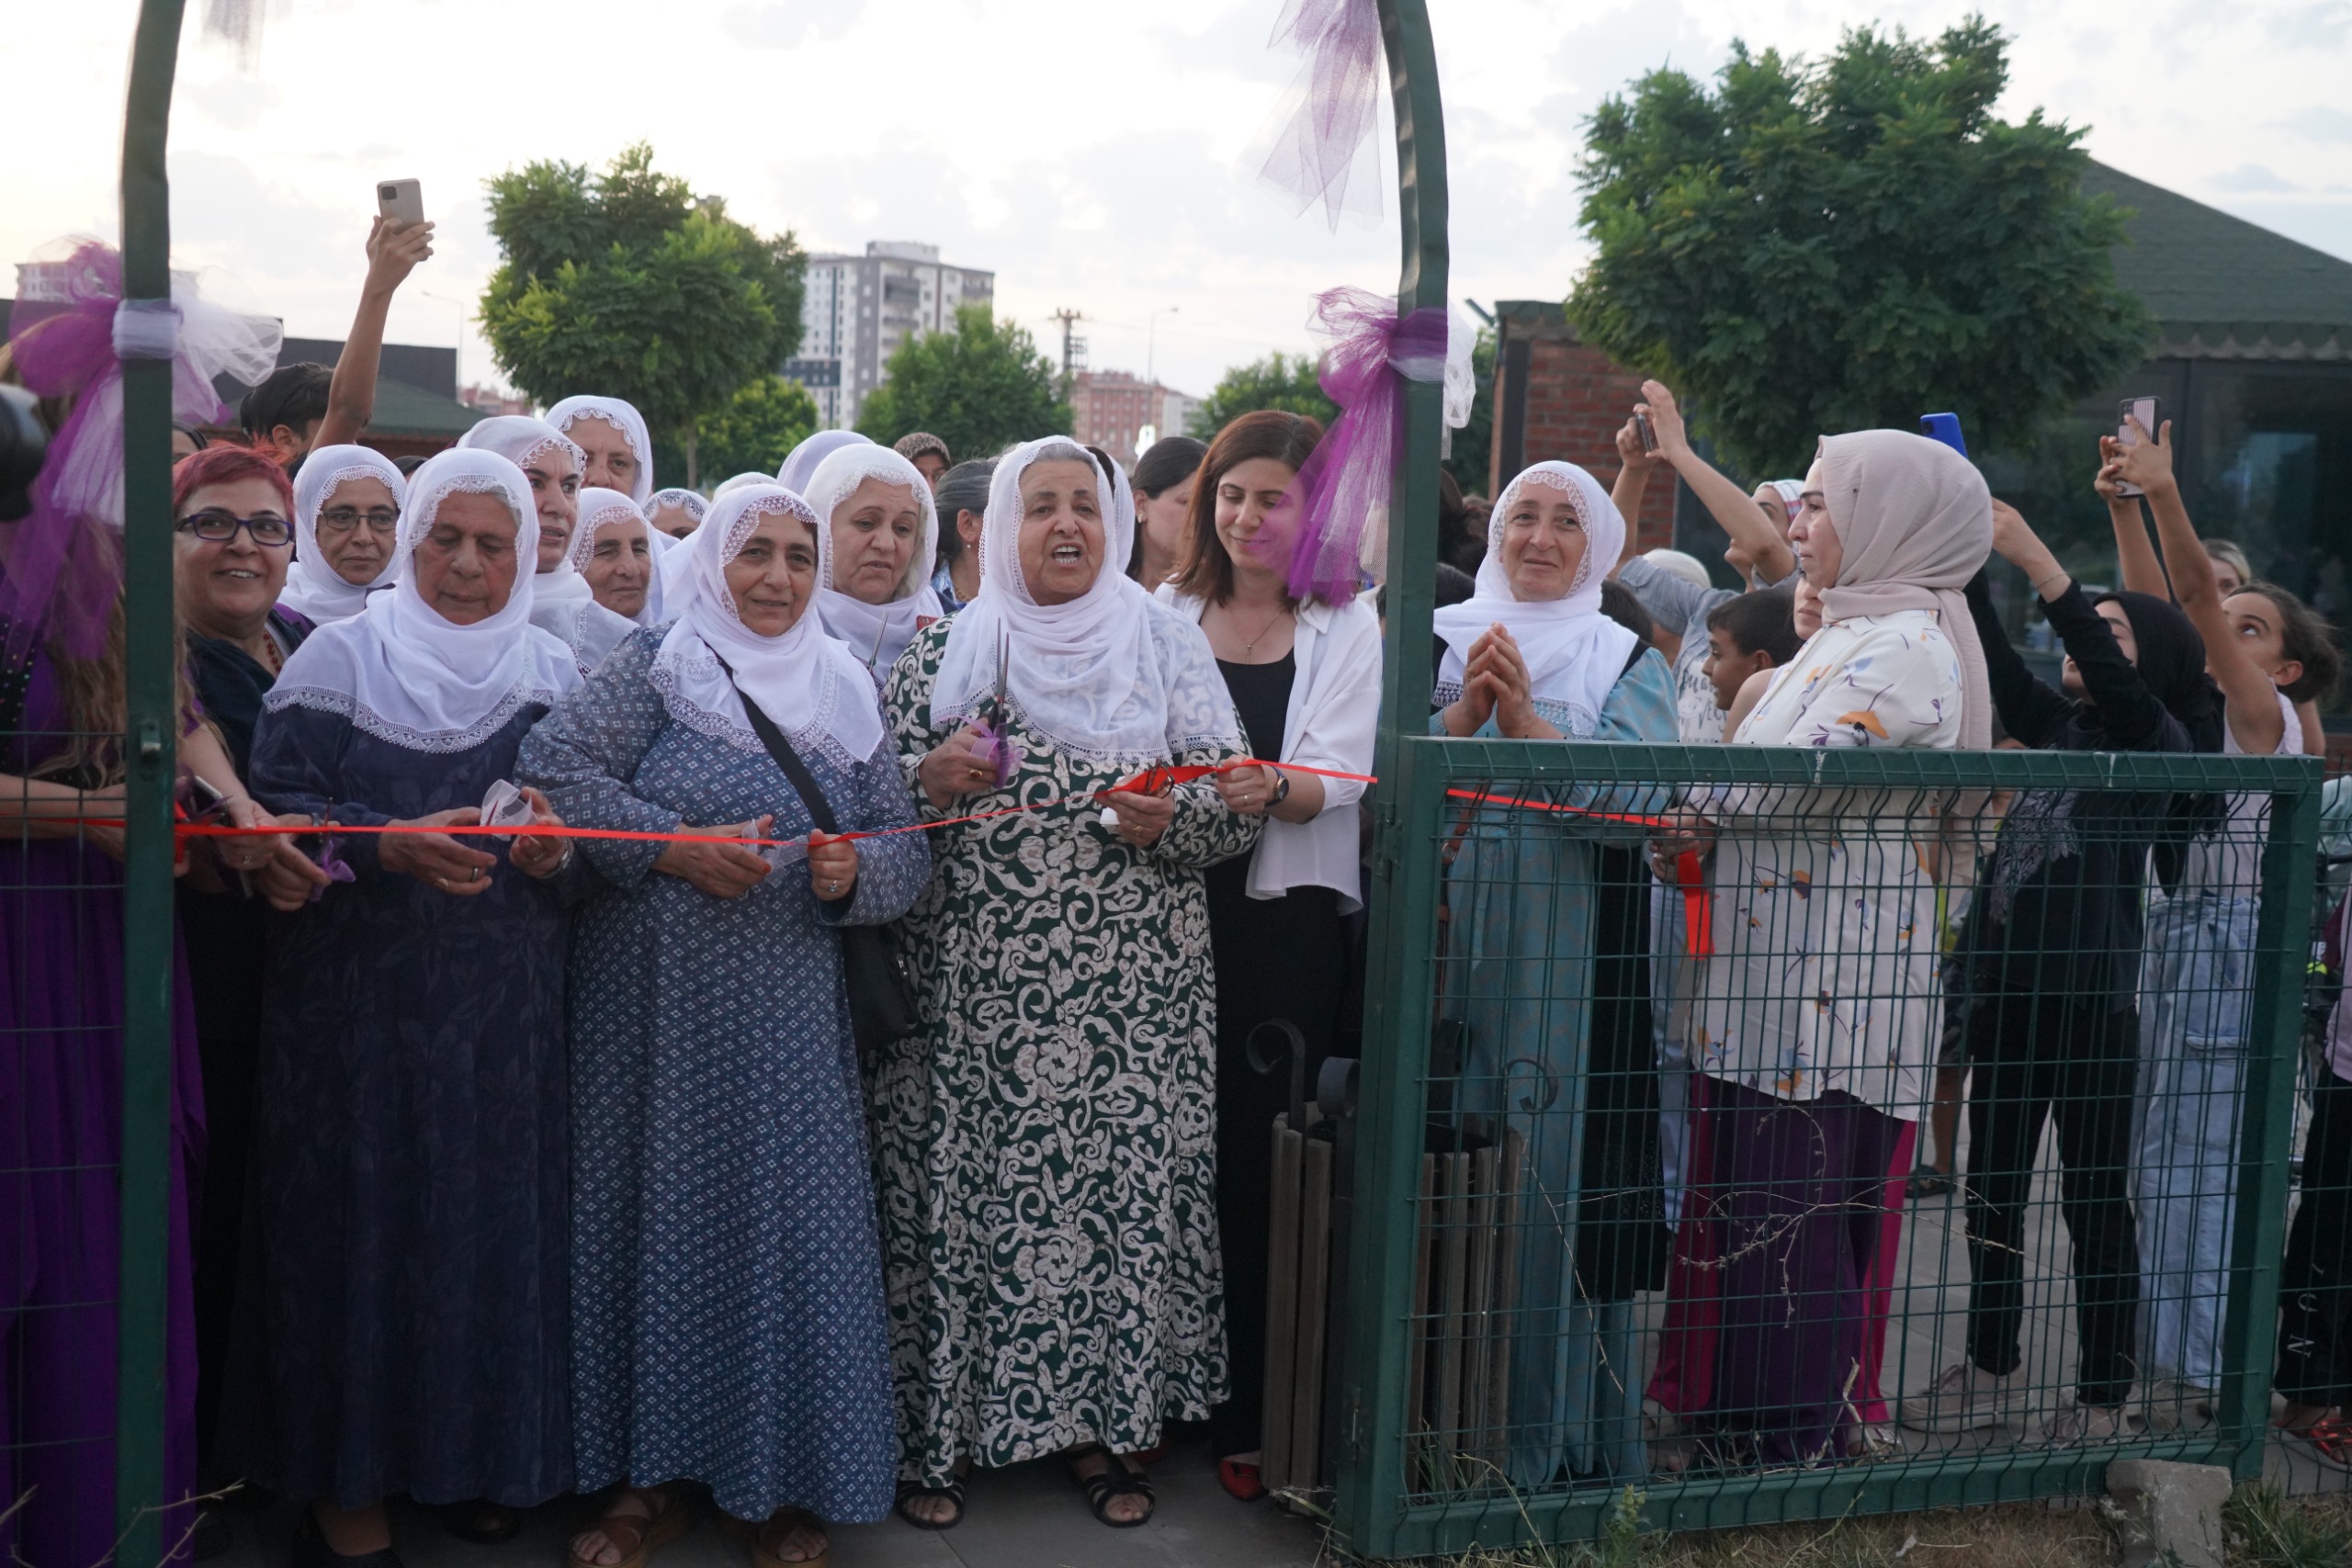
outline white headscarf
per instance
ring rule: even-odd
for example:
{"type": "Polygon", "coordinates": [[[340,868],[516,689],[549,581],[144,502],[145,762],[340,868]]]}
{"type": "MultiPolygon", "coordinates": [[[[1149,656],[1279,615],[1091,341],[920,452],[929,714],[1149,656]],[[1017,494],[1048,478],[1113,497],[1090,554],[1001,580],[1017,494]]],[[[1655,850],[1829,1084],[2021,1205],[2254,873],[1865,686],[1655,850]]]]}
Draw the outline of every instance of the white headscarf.
{"type": "Polygon", "coordinates": [[[597,531],[603,526],[634,521],[649,540],[648,581],[644,609],[631,619],[638,626],[656,625],[665,618],[659,614],[662,602],[662,547],[651,541],[661,536],[646,524],[643,514],[630,497],[601,486],[583,489],[578,496],[578,521],[569,555],[573,570],[583,576],[595,553],[597,531]]]}
{"type": "MultiPolygon", "coordinates": [[[[582,558],[582,527],[577,519],[564,556],[535,579],[532,624],[560,638],[571,649],[581,672],[592,672],[634,627],[634,623],[597,604],[576,563],[582,558]]],[[[492,451],[509,457],[518,469],[526,468],[544,452],[556,449],[568,454],[575,476],[584,469],[585,455],[580,447],[548,423],[522,416],[499,416],[478,423],[459,441],[460,447],[492,451]]]]}
{"type": "Polygon", "coordinates": [[[711,499],[714,503],[719,499],[733,491],[750,486],[769,484],[778,482],[765,472],[747,471],[733,476],[723,481],[714,490],[711,499]]]}
{"type": "Polygon", "coordinates": [[[1240,724],[1205,638],[1192,622],[1153,601],[1122,569],[1132,548],[1135,522],[1132,491],[1115,468],[1107,483],[1103,561],[1088,591],[1064,604],[1039,605],[1022,578],[1018,554],[1023,473],[1038,461],[1076,460],[1102,478],[1091,455],[1066,436],[1027,442],[1001,459],[992,477],[980,546],[981,575],[977,595],[952,619],[933,694],[933,723],[948,726],[974,714],[992,694],[1003,649],[1008,697],[1028,727],[1067,752],[1115,765],[1144,765],[1203,746],[1241,746],[1240,724]]]}
{"type": "Polygon", "coordinates": [[[1447,644],[1433,697],[1441,707],[1460,697],[1469,649],[1497,622],[1508,627],[1528,667],[1532,695],[1554,724],[1570,738],[1589,738],[1598,732],[1600,713],[1639,639],[1601,612],[1602,585],[1623,548],[1625,523],[1606,491],[1583,468],[1551,460],[1526,468],[1504,488],[1490,513],[1486,556],[1476,573],[1475,595],[1468,601],[1436,611],[1433,629],[1447,644]],[[1502,541],[1511,506],[1531,485],[1564,492],[1583,526],[1585,552],[1567,592],[1554,601],[1521,601],[1516,597],[1504,569],[1502,541]]]}
{"type": "MultiPolygon", "coordinates": [[[[682,488],[666,488],[657,491],[646,502],[640,504],[649,520],[654,513],[672,506],[683,507],[698,525],[707,513],[709,502],[693,490],[682,488]]],[[[662,533],[662,537],[675,543],[675,536],[662,533]]]]}
{"type": "Polygon", "coordinates": [[[597,396],[575,396],[560,400],[548,411],[546,423],[568,436],[572,423],[582,418],[600,419],[620,430],[638,463],[629,497],[640,509],[646,506],[654,490],[653,453],[646,422],[634,406],[620,399],[597,396]]]}
{"type": "Polygon", "coordinates": [[[526,416],[503,415],[481,420],[460,436],[456,446],[460,449],[489,451],[506,457],[519,469],[527,468],[537,454],[554,447],[569,453],[575,475],[585,470],[584,451],[548,423],[526,416]]]}
{"type": "Polygon", "coordinates": [[[314,449],[307,456],[293,482],[298,546],[277,606],[302,615],[320,627],[358,614],[371,592],[393,581],[400,567],[399,530],[378,574],[366,584],[350,584],[327,561],[316,537],[317,518],[345,479],[371,477],[387,484],[395,509],[404,507],[408,482],[392,461],[374,450],[355,445],[335,445],[314,449]]]}
{"type": "Polygon", "coordinates": [[[672,586],[675,620],[651,663],[649,679],[674,720],[752,753],[768,754],[751,724],[738,690],[751,697],[799,750],[823,746],[852,765],[873,757],[886,735],[876,691],[864,668],[846,647],[826,634],[813,602],[782,637],[763,636],[743,625],[726,582],[726,566],[742,548],[764,515],[789,515],[808,523],[816,535],[820,579],[830,551],[826,530],[801,499],[777,484],[737,490],[719,501],[676,557],[684,569],[672,586]]]}
{"type": "Polygon", "coordinates": [[[854,431],[841,430],[820,430],[798,443],[787,456],[779,469],[776,481],[797,495],[807,496],[809,482],[819,465],[832,453],[843,447],[863,445],[873,445],[868,438],[854,431]]]}
{"type": "Polygon", "coordinates": [[[946,613],[930,581],[937,545],[938,523],[931,488],[914,465],[891,448],[865,443],[836,447],[814,470],[805,498],[830,535],[832,515],[868,478],[910,487],[919,507],[920,522],[907,565],[886,604],[872,605],[833,586],[830,537],[826,573],[820,581],[819,604],[828,632],[846,644],[870,670],[878,687],[923,622],[946,613]]]}
{"type": "Polygon", "coordinates": [[[492,452],[451,450],[431,458],[413,477],[395,554],[398,565],[394,587],[371,598],[360,614],[321,628],[296,649],[265,701],[269,712],[297,706],[340,714],[363,732],[410,750],[445,755],[472,749],[503,728],[527,703],[550,704],[579,684],[579,675],[564,645],[531,626],[535,578],[526,569],[536,551],[538,526],[528,482],[515,465],[492,452]],[[516,577],[507,603],[481,621],[465,626],[449,621],[424,600],[416,578],[415,553],[448,496],[474,493],[496,496],[516,517],[516,577]]]}

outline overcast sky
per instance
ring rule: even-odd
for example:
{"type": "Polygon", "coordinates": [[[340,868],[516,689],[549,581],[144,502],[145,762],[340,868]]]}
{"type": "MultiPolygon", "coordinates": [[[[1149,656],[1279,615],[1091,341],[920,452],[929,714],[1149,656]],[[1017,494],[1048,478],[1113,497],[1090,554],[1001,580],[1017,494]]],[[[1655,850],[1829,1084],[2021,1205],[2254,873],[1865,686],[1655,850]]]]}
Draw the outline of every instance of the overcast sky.
{"type": "MultiPolygon", "coordinates": [[[[441,248],[404,289],[390,322],[394,341],[449,344],[497,259],[483,224],[482,180],[536,158],[601,164],[633,141],[756,227],[793,230],[808,248],[859,250],[873,238],[935,242],[948,261],[995,271],[998,307],[1053,346],[1052,310],[1083,310],[1093,367],[1145,371],[1151,314],[1161,379],[1204,393],[1225,367],[1277,347],[1304,348],[1309,296],[1338,282],[1393,288],[1397,268],[1392,177],[1378,225],[1328,231],[1318,217],[1295,218],[1238,166],[1295,65],[1266,44],[1280,0],[1199,0],[1188,6],[989,0],[274,0],[254,73],[198,31],[202,0],[191,0],[172,131],[175,265],[200,268],[208,296],[283,317],[294,334],[340,336],[348,325],[375,179],[420,177],[441,248]]],[[[1996,0],[1983,8],[2013,38],[2009,118],[2035,108],[2080,127],[2102,161],[2352,258],[2352,1],[1996,0]]],[[[1571,170],[1586,115],[1640,72],[1663,64],[1712,74],[1735,38],[1800,52],[1829,49],[1842,28],[1875,20],[1932,34],[1972,8],[1961,3],[1774,0],[1431,0],[1447,112],[1456,297],[1559,299],[1584,256],[1571,170]]],[[[132,0],[78,0],[11,17],[7,200],[0,203],[0,259],[20,260],[70,232],[116,237],[116,167],[132,0]]],[[[469,328],[461,345],[469,380],[490,371],[488,354],[469,328]]]]}

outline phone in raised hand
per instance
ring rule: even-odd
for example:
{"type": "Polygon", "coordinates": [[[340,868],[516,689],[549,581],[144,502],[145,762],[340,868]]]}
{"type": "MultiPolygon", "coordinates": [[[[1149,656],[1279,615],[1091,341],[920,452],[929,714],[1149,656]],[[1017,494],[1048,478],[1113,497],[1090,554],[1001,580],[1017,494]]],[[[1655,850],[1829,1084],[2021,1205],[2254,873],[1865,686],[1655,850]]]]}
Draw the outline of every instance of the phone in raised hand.
{"type": "MultiPolygon", "coordinates": [[[[2128,447],[2139,445],[2143,438],[2140,432],[2145,431],[2145,439],[2154,440],[2157,433],[2160,412],[2160,399],[2151,396],[2124,399],[2119,408],[2118,439],[2120,446],[2128,447]],[[2132,421],[2138,421],[2139,431],[2134,431],[2132,421]]],[[[2119,482],[2117,489],[2120,495],[2137,496],[2144,493],[2140,487],[2125,482],[2119,482]]]]}
{"type": "Polygon", "coordinates": [[[1951,412],[1936,412],[1920,415],[1919,423],[1921,434],[1951,448],[1964,457],[1969,455],[1959,416],[1951,412]]]}
{"type": "Polygon", "coordinates": [[[377,187],[379,215],[388,221],[402,225],[419,224],[425,220],[421,194],[421,181],[413,178],[379,181],[377,187]]]}

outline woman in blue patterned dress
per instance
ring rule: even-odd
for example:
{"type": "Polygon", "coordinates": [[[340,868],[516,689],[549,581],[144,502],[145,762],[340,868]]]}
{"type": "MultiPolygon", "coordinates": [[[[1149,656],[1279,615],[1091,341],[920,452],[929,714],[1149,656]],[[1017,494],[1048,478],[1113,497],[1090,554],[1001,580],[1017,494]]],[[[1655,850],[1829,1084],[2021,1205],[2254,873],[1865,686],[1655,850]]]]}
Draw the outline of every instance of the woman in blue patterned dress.
{"type": "Polygon", "coordinates": [[[582,1489],[622,1483],[599,1523],[572,1542],[573,1568],[635,1562],[685,1527],[679,1480],[704,1482],[727,1514],[759,1524],[752,1554],[763,1565],[816,1562],[826,1554],[822,1520],[878,1520],[890,1507],[897,1455],[877,1235],[855,1054],[835,931],[897,919],[929,881],[930,852],[919,832],[853,841],[813,832],[810,811],[753,729],[747,697],[784,732],[846,832],[907,827],[915,817],[870,677],[809,610],[828,552],[828,532],[792,491],[766,483],[729,491],[686,543],[677,620],[634,633],[526,742],[520,771],[579,826],[811,840],[805,863],[775,864],[744,844],[583,840],[585,856],[611,886],[585,906],[575,931],[571,1005],[574,1062],[573,1396],[577,1463],[582,1489]]]}
{"type": "Polygon", "coordinates": [[[511,1514],[571,1488],[566,1365],[567,1100],[563,1015],[564,904],[589,878],[565,840],[544,835],[499,842],[427,830],[475,823],[487,789],[510,775],[524,733],[579,679],[564,645],[529,624],[537,528],[527,479],[508,459],[483,451],[440,454],[414,474],[399,539],[399,580],[356,615],[317,631],[286,660],[253,738],[252,788],[271,808],[333,825],[413,830],[330,838],[351,880],[272,924],[239,1292],[222,1409],[222,1471],[309,1503],[294,1561],[310,1568],[396,1568],[381,1499],[405,1491],[469,1540],[504,1539],[517,1527],[511,1514]]]}

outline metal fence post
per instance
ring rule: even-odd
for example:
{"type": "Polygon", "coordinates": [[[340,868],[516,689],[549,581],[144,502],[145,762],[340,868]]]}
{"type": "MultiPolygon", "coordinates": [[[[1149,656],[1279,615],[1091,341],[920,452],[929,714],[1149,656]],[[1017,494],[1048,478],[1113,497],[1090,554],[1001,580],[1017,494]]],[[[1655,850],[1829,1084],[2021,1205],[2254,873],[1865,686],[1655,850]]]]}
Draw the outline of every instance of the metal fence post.
{"type": "MultiPolygon", "coordinates": [[[[116,1459],[119,1563],[145,1565],[161,1561],[164,1480],[167,1264],[171,1192],[169,1103],[174,928],[172,802],[176,732],[170,496],[173,365],[164,360],[131,360],[124,365],[126,705],[128,782],[124,915],[125,1002],[116,1459]]],[[[165,147],[184,0],[142,0],[132,52],[122,151],[121,221],[125,299],[169,299],[169,220],[165,147]]]]}
{"type": "MultiPolygon", "coordinates": [[[[1390,524],[1385,580],[1388,586],[1384,707],[1376,750],[1377,798],[1368,973],[1378,977],[1366,997],[1357,1220],[1347,1266],[1351,1270],[1336,1515],[1340,1535],[1359,1556],[1385,1557],[1402,1520],[1406,1335],[1429,997],[1434,840],[1416,828],[1437,818],[1436,768],[1413,769],[1408,738],[1423,734],[1427,720],[1442,423],[1442,388],[1408,379],[1404,386],[1404,444],[1390,524]]],[[[1401,243],[1400,310],[1445,309],[1448,279],[1447,201],[1442,115],[1426,0],[1378,0],[1396,120],[1401,243]]]]}

